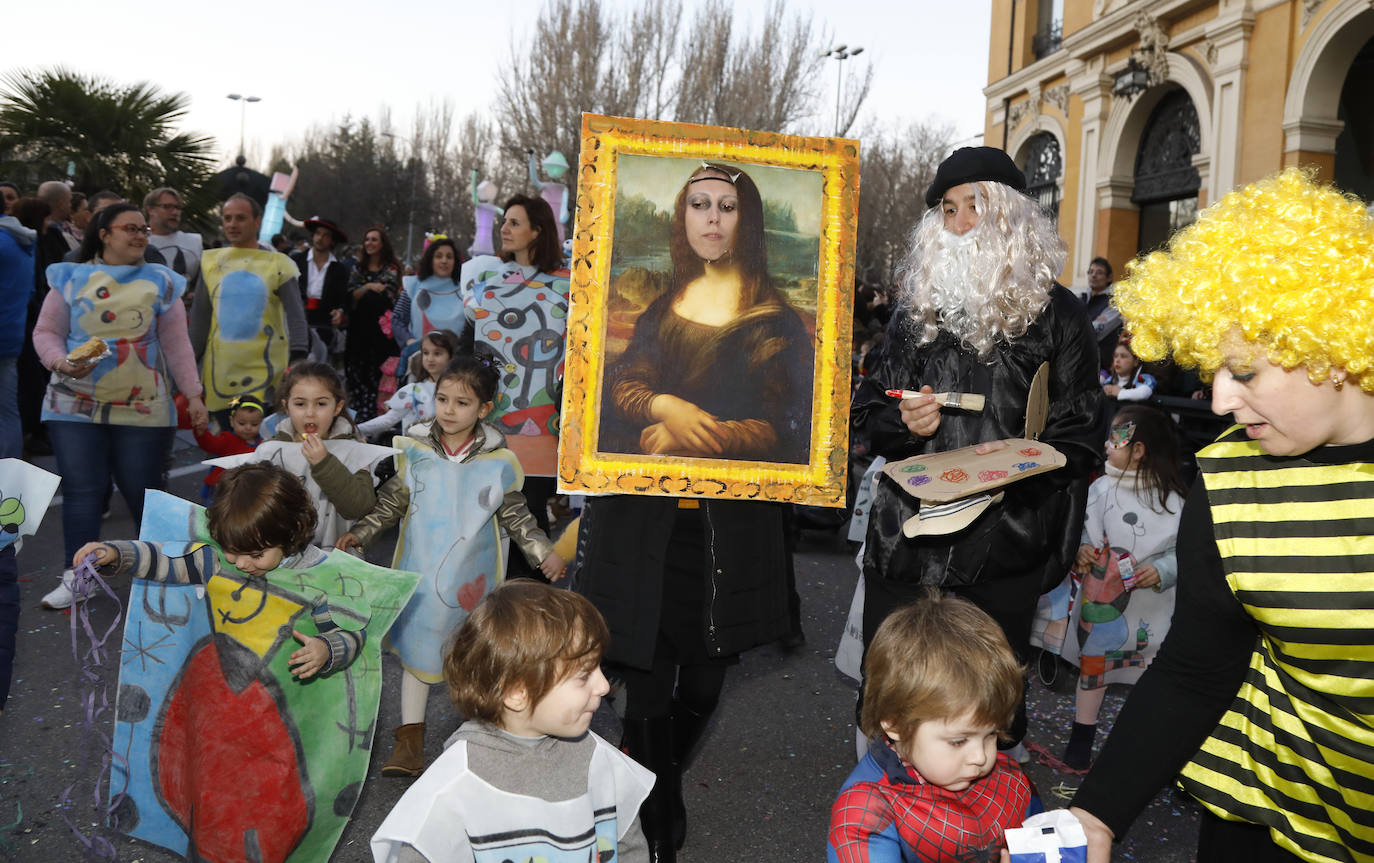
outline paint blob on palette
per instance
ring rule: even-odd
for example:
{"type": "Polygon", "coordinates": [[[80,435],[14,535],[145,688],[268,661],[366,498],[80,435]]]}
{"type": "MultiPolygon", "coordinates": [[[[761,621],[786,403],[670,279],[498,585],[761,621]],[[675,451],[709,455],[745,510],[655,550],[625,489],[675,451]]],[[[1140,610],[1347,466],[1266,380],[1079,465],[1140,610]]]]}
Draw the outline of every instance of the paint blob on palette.
{"type": "Polygon", "coordinates": [[[884,465],[883,472],[909,494],[923,501],[945,502],[996,489],[1027,477],[1058,469],[1066,464],[1066,458],[1053,447],[1043,442],[1023,439],[1009,439],[946,452],[926,454],[884,465]]]}

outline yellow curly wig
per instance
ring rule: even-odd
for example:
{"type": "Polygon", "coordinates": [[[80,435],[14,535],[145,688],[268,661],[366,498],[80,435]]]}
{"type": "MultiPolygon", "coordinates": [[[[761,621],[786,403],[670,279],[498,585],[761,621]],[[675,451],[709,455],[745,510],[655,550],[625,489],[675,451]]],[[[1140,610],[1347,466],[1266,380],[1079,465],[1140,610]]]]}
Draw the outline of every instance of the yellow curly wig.
{"type": "Polygon", "coordinates": [[[1158,360],[1170,354],[1181,367],[1197,367],[1209,381],[1224,361],[1221,346],[1233,332],[1266,351],[1269,361],[1288,369],[1304,365],[1314,384],[1326,378],[1334,367],[1341,367],[1367,392],[1374,392],[1374,374],[1366,374],[1374,361],[1374,221],[1359,200],[1317,183],[1307,171],[1290,168],[1223,197],[1172,238],[1166,249],[1128,263],[1128,276],[1115,288],[1115,300],[1132,334],[1131,348],[1143,359],[1158,360]]]}

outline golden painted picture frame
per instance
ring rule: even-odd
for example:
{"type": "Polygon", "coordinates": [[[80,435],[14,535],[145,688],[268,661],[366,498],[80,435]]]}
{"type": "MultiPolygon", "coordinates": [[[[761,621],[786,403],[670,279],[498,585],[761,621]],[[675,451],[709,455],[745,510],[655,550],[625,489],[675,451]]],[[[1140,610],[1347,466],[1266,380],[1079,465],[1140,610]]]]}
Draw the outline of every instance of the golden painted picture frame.
{"type": "Polygon", "coordinates": [[[560,492],[760,500],[835,507],[845,506],[852,339],[853,266],[859,187],[859,142],[847,140],[583,114],[557,485],[560,492]],[[711,306],[698,303],[707,274],[733,273],[738,297],[733,317],[712,321],[711,306]],[[712,261],[700,244],[719,240],[726,220],[729,250],[712,261]],[[688,420],[711,432],[691,438],[688,420]],[[721,167],[697,179],[704,162],[721,167]]]}

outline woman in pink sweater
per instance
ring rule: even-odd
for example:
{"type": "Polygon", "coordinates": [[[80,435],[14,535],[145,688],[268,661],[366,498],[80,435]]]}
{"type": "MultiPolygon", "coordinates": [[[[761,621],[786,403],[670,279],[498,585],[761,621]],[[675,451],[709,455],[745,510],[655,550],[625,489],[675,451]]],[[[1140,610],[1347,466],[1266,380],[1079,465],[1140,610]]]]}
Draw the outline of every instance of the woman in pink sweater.
{"type": "MultiPolygon", "coordinates": [[[[136,525],[141,522],[145,490],[162,486],[163,467],[178,424],[168,376],[186,397],[193,427],[203,431],[208,421],[181,300],[186,280],[165,266],[143,263],[148,231],[141,212],[130,204],[117,204],[103,209],[87,230],[77,263],[55,263],[45,271],[51,289],[43,304],[32,338],[40,361],[53,372],[44,397],[42,417],[52,442],[64,495],[62,518],[67,559],[86,543],[98,539],[106,491],[113,478],[125,500],[136,525]],[[105,347],[102,355],[91,361],[72,361],[68,355],[88,342],[105,347]]],[[[72,605],[72,570],[65,571],[60,585],[43,598],[45,608],[64,608],[72,605]]]]}

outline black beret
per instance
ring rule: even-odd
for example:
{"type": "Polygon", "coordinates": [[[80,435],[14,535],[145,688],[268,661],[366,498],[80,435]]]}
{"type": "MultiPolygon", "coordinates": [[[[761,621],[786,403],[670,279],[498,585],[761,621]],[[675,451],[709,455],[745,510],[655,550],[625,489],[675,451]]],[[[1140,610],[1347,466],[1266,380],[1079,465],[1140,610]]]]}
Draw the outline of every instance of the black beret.
{"type": "Polygon", "coordinates": [[[960,148],[944,160],[939,166],[934,180],[926,193],[925,200],[928,207],[933,207],[939,204],[947,190],[959,185],[980,181],[995,181],[1009,186],[1022,193],[1026,191],[1026,181],[1023,173],[1003,150],[994,147],[981,146],[960,148]]]}

